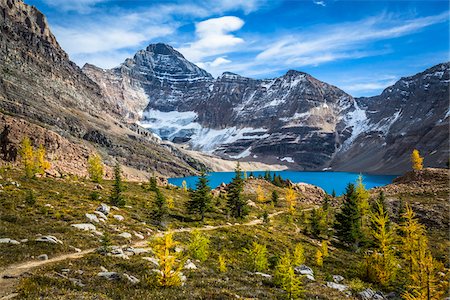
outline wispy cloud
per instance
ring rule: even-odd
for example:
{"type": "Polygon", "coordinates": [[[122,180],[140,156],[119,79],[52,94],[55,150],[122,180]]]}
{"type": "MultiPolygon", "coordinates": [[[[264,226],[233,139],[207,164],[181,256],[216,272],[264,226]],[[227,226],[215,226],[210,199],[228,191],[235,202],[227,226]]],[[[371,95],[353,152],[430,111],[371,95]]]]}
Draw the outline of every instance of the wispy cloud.
{"type": "Polygon", "coordinates": [[[52,7],[61,11],[68,11],[66,12],[74,11],[83,14],[90,13],[97,4],[104,2],[111,1],[109,0],[79,0],[63,1],[47,0],[43,0],[43,2],[52,7]]]}
{"type": "Polygon", "coordinates": [[[325,1],[321,1],[313,0],[313,3],[320,6],[326,7],[326,5],[325,1]]]}
{"type": "Polygon", "coordinates": [[[232,51],[236,45],[244,44],[244,40],[232,34],[234,32],[240,29],[244,25],[244,21],[238,17],[230,16],[226,16],[218,18],[214,18],[203,21],[196,24],[196,40],[193,42],[183,47],[179,47],[179,51],[185,55],[190,60],[195,61],[199,61],[206,57],[217,56],[232,51]]]}

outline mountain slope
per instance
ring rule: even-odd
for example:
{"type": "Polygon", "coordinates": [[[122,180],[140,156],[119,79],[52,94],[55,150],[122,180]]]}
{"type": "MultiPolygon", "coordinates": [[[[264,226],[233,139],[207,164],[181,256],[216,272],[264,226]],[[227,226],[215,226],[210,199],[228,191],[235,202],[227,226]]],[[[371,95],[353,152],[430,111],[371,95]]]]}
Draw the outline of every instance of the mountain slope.
{"type": "Polygon", "coordinates": [[[448,141],[446,122],[449,64],[441,64],[413,77],[404,78],[377,97],[355,99],[338,88],[317,80],[308,74],[292,70],[280,77],[268,80],[256,80],[227,72],[215,79],[210,74],[191,63],[169,45],[153,44],[142,50],[113,70],[102,70],[90,65],[83,66],[83,71],[92,79],[100,83],[105,94],[113,93],[117,102],[124,103],[133,99],[123,95],[140,93],[139,107],[146,107],[132,114],[132,118],[164,139],[179,143],[186,143],[196,150],[216,154],[224,158],[285,164],[291,168],[315,170],[325,168],[340,170],[399,173],[409,168],[409,154],[413,148],[418,148],[428,157],[426,163],[431,166],[444,166],[448,153],[445,146],[448,141]],[[126,86],[123,90],[118,86],[126,86]]]}
{"type": "Polygon", "coordinates": [[[196,161],[169,147],[160,144],[158,139],[135,125],[129,125],[123,121],[124,107],[109,97],[105,97],[97,84],[88,77],[69,59],[67,54],[62,50],[49,28],[45,16],[34,7],[25,4],[20,0],[0,0],[0,108],[3,115],[0,130],[2,134],[2,159],[15,160],[18,155],[9,155],[5,152],[17,154],[18,144],[25,134],[30,136],[34,144],[43,143],[51,151],[70,152],[80,146],[87,151],[75,151],[64,163],[57,161],[58,172],[63,173],[69,171],[65,166],[77,164],[79,175],[83,175],[87,155],[94,151],[99,151],[110,166],[117,160],[134,169],[131,173],[138,175],[149,169],[167,175],[195,173],[196,161]],[[35,130],[28,130],[24,127],[37,126],[35,130]],[[51,143],[60,139],[65,143],[51,143]],[[52,138],[54,132],[58,135],[58,139],[52,138]],[[65,149],[58,148],[65,144],[65,149]]]}

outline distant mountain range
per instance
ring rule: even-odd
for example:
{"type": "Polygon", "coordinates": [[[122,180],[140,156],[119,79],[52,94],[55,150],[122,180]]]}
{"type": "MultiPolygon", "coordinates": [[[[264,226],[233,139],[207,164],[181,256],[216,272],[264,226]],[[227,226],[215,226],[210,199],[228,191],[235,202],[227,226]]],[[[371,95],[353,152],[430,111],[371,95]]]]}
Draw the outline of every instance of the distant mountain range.
{"type": "Polygon", "coordinates": [[[150,44],[146,49],[138,52],[118,67],[110,70],[103,70],[92,65],[85,65],[82,70],[102,88],[102,93],[124,107],[130,121],[137,121],[163,139],[190,145],[194,149],[215,154],[228,159],[284,164],[294,169],[319,170],[325,169],[387,173],[400,173],[409,169],[409,153],[416,147],[426,157],[425,164],[432,166],[444,166],[448,159],[448,130],[449,63],[440,64],[414,76],[403,78],[376,97],[364,98],[355,98],[336,87],[320,81],[308,74],[292,70],[280,77],[266,80],[251,79],[227,72],[216,78],[184,58],[182,54],[167,44],[150,44]]]}
{"type": "Polygon", "coordinates": [[[318,80],[308,74],[292,70],[278,78],[263,80],[251,79],[227,72],[216,78],[184,58],[182,54],[166,44],[153,44],[138,52],[118,67],[110,70],[104,70],[89,64],[81,69],[71,62],[49,29],[45,16],[34,7],[26,5],[20,0],[0,0],[0,159],[15,160],[21,138],[29,135],[35,145],[44,144],[52,157],[54,167],[59,173],[83,171],[87,157],[94,152],[99,152],[109,166],[119,161],[131,177],[143,177],[148,171],[168,176],[194,174],[205,166],[170,143],[160,142],[166,140],[229,159],[284,164],[293,169],[354,171],[386,173],[401,173],[409,168],[409,154],[415,147],[425,156],[425,165],[443,167],[448,160],[449,82],[449,63],[440,64],[411,77],[403,78],[376,97],[355,98],[336,87],[318,80]]]}

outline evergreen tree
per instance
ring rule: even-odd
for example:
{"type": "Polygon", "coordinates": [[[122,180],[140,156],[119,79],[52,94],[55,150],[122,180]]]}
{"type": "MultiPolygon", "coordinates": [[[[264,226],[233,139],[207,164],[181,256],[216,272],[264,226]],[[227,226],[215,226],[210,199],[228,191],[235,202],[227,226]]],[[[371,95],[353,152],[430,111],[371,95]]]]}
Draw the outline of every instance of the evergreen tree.
{"type": "Polygon", "coordinates": [[[336,198],[336,193],[334,189],[332,191],[331,197],[332,195],[333,199],[336,198]]]}
{"type": "Polygon", "coordinates": [[[154,203],[153,213],[153,217],[158,224],[161,224],[165,218],[168,212],[166,200],[164,196],[161,191],[158,188],[156,191],[156,197],[154,203]]]}
{"type": "Polygon", "coordinates": [[[156,192],[157,188],[158,190],[157,184],[157,180],[155,176],[151,176],[149,179],[149,191],[156,192]]]}
{"type": "Polygon", "coordinates": [[[115,167],[114,168],[114,181],[113,186],[110,197],[110,201],[111,205],[117,206],[121,207],[125,205],[126,202],[124,198],[122,193],[124,189],[124,188],[121,175],[121,169],[120,164],[117,163],[115,167]]]}
{"type": "Polygon", "coordinates": [[[277,191],[275,190],[273,191],[272,192],[271,197],[271,201],[274,206],[276,206],[278,203],[279,196],[277,191]]]}
{"type": "Polygon", "coordinates": [[[282,181],[282,179],[280,175],[278,175],[274,174],[273,181],[272,183],[276,186],[281,187],[283,186],[282,181]]]}
{"type": "Polygon", "coordinates": [[[209,207],[211,202],[212,197],[211,193],[211,189],[208,185],[209,181],[205,173],[203,171],[196,184],[196,189],[191,191],[190,192],[190,199],[187,203],[187,210],[191,213],[198,213],[201,217],[201,221],[203,221],[205,213],[209,207]]]}
{"type": "Polygon", "coordinates": [[[344,201],[343,206],[340,212],[336,214],[336,220],[335,227],[337,236],[344,242],[351,244],[355,247],[357,247],[360,241],[362,235],[360,225],[360,217],[354,185],[350,183],[346,188],[346,192],[344,196],[344,201]]]}
{"type": "Polygon", "coordinates": [[[250,171],[249,178],[255,178],[254,174],[255,173],[251,172],[250,171]]]}
{"type": "Polygon", "coordinates": [[[362,175],[359,175],[356,182],[355,193],[357,198],[357,202],[360,216],[360,224],[362,231],[368,235],[369,233],[370,216],[369,215],[370,208],[368,200],[369,200],[369,193],[366,189],[364,184],[362,175]]]}
{"type": "Polygon", "coordinates": [[[416,149],[414,149],[411,155],[411,159],[412,165],[413,170],[422,170],[423,168],[423,157],[421,157],[419,151],[416,149]]]}
{"type": "Polygon", "coordinates": [[[88,157],[88,172],[92,182],[96,183],[100,183],[103,179],[104,171],[103,164],[101,158],[98,154],[95,154],[88,157]]]}
{"type": "Polygon", "coordinates": [[[229,186],[227,197],[227,206],[232,216],[236,218],[241,218],[245,217],[248,213],[247,202],[242,195],[244,183],[243,181],[242,174],[239,163],[238,162],[235,172],[235,176],[232,180],[229,186]]]}

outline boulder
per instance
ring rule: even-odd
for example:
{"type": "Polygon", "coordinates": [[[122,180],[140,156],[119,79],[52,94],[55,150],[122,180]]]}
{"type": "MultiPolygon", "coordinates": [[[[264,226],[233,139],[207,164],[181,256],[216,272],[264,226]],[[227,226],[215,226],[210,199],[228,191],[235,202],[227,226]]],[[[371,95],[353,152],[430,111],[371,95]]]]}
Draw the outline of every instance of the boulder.
{"type": "Polygon", "coordinates": [[[132,284],[136,284],[140,282],[141,281],[134,276],[130,275],[129,275],[125,273],[123,274],[124,278],[125,278],[132,284]]]}
{"type": "Polygon", "coordinates": [[[116,219],[118,221],[123,221],[124,219],[125,218],[121,215],[113,215],[114,219],[116,219]]]}
{"type": "Polygon", "coordinates": [[[269,274],[268,274],[260,272],[257,272],[253,273],[253,274],[261,276],[268,279],[270,279],[273,277],[269,274]]]}
{"type": "Polygon", "coordinates": [[[103,278],[104,278],[108,280],[120,280],[120,275],[116,272],[100,272],[96,275],[103,278]]]}
{"type": "Polygon", "coordinates": [[[107,217],[103,212],[99,211],[94,211],[94,212],[100,219],[107,220],[107,217]]]}
{"type": "Polygon", "coordinates": [[[184,265],[184,269],[191,270],[197,269],[196,265],[189,259],[188,259],[184,265]]]}
{"type": "Polygon", "coordinates": [[[301,265],[293,268],[295,269],[294,270],[295,274],[305,275],[309,280],[314,281],[315,281],[314,274],[313,270],[309,267],[305,265],[301,265]]]}
{"type": "Polygon", "coordinates": [[[16,245],[20,244],[20,242],[16,240],[8,238],[0,238],[0,244],[11,244],[16,245]]]}
{"type": "Polygon", "coordinates": [[[141,258],[152,263],[156,266],[159,266],[159,260],[157,258],[153,257],[145,257],[141,258]]]}
{"type": "Polygon", "coordinates": [[[71,226],[81,230],[88,231],[96,231],[96,227],[92,224],[88,223],[82,223],[80,224],[72,224],[71,226]]]}
{"type": "Polygon", "coordinates": [[[99,223],[99,220],[95,214],[91,214],[87,213],[85,215],[89,222],[92,222],[99,223]]]}
{"type": "Polygon", "coordinates": [[[110,207],[106,204],[102,203],[98,206],[100,207],[97,207],[96,211],[100,211],[101,212],[107,217],[110,212],[110,207]]]}
{"type": "Polygon", "coordinates": [[[347,291],[350,288],[346,285],[340,284],[333,282],[327,282],[327,287],[338,290],[338,291],[343,292],[347,291]]]}
{"type": "Polygon", "coordinates": [[[332,278],[333,276],[333,280],[335,283],[339,283],[343,281],[344,279],[344,277],[340,275],[333,275],[332,278]]]}
{"type": "Polygon", "coordinates": [[[46,236],[42,236],[36,239],[35,241],[38,242],[43,242],[55,244],[63,244],[63,242],[55,237],[55,236],[48,235],[46,236]]]}
{"type": "Polygon", "coordinates": [[[387,298],[385,297],[384,297],[383,293],[378,291],[378,292],[375,291],[369,288],[366,288],[366,289],[358,293],[357,294],[358,299],[365,300],[384,300],[387,298]]]}
{"type": "Polygon", "coordinates": [[[131,239],[132,237],[133,236],[129,233],[127,232],[123,232],[118,235],[118,236],[122,237],[126,239],[131,239]]]}
{"type": "Polygon", "coordinates": [[[140,234],[141,233],[134,232],[134,235],[138,238],[142,240],[145,239],[144,235],[140,234]]]}
{"type": "Polygon", "coordinates": [[[42,254],[38,256],[38,259],[43,261],[48,260],[48,255],[46,254],[42,254]]]}

